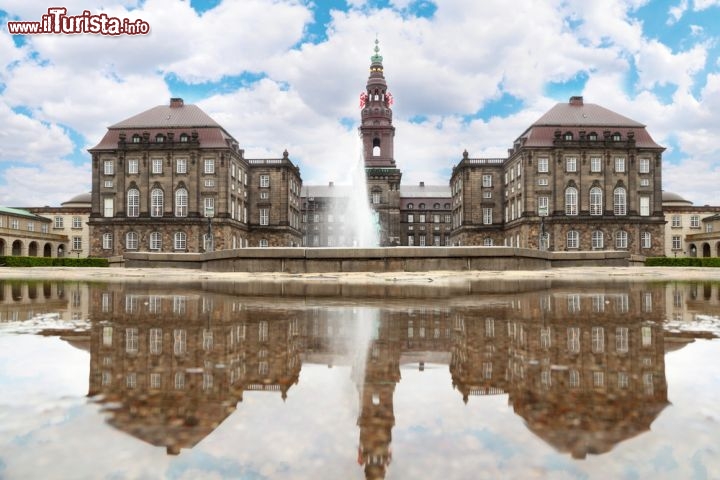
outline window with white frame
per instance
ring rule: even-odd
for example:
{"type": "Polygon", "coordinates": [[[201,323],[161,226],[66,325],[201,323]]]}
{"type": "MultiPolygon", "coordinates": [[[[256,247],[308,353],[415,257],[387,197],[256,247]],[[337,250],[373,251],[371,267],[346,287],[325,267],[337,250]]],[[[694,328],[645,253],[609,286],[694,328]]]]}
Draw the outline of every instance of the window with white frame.
{"type": "Polygon", "coordinates": [[[645,195],[639,197],[640,215],[643,216],[649,216],[650,214],[650,197],[648,196],[643,196],[645,195]]]}
{"type": "Polygon", "coordinates": [[[414,246],[414,236],[413,234],[409,234],[408,237],[408,246],[414,246]]]}
{"type": "Polygon", "coordinates": [[[73,236],[72,243],[73,247],[72,245],[73,250],[78,251],[82,250],[82,237],[80,236],[73,236]]]}
{"type": "Polygon", "coordinates": [[[103,173],[106,175],[113,175],[114,173],[114,162],[111,160],[105,160],[103,163],[103,168],[104,166],[103,173]]]}
{"type": "Polygon", "coordinates": [[[185,329],[173,329],[173,351],[175,355],[184,355],[187,351],[187,333],[185,329]]]}
{"type": "Polygon", "coordinates": [[[126,353],[134,354],[138,352],[138,328],[125,328],[126,333],[125,346],[126,353]]]}
{"type": "Polygon", "coordinates": [[[613,210],[615,215],[627,215],[626,191],[623,187],[619,187],[614,190],[614,208],[613,210]]]}
{"type": "Polygon", "coordinates": [[[181,174],[186,174],[187,172],[187,159],[185,158],[177,158],[176,161],[176,173],[181,174]]]}
{"type": "Polygon", "coordinates": [[[263,226],[269,225],[269,209],[267,208],[263,208],[259,209],[259,211],[260,215],[259,219],[260,221],[260,225],[265,225],[263,226]]]}
{"type": "Polygon", "coordinates": [[[597,173],[602,171],[602,158],[598,156],[592,156],[590,159],[590,171],[594,173],[597,173]]]}
{"type": "Polygon", "coordinates": [[[671,220],[671,227],[676,228],[678,228],[682,226],[682,222],[681,217],[680,215],[672,215],[671,220]]]}
{"type": "Polygon", "coordinates": [[[646,178],[641,178],[640,181],[640,186],[643,187],[648,187],[650,184],[650,179],[646,178]]]}
{"type": "Polygon", "coordinates": [[[204,197],[204,217],[214,217],[215,210],[214,205],[214,197],[204,197]]]}
{"type": "Polygon", "coordinates": [[[488,174],[483,174],[482,179],[482,187],[483,187],[487,188],[492,187],[492,175],[488,174]]]}
{"type": "Polygon", "coordinates": [[[151,192],[151,217],[162,217],[164,208],[164,195],[163,191],[159,188],[154,188],[151,192]]]}
{"type": "Polygon", "coordinates": [[[491,238],[486,237],[485,239],[484,237],[483,245],[486,246],[493,246],[493,239],[491,238]]]}
{"type": "Polygon", "coordinates": [[[409,223],[413,223],[414,221],[414,214],[410,213],[407,216],[407,222],[409,223]]]}
{"type": "Polygon", "coordinates": [[[110,197],[107,197],[103,199],[103,216],[107,218],[109,217],[113,217],[114,215],[114,199],[110,197]]]}
{"type": "Polygon", "coordinates": [[[12,218],[10,222],[10,227],[13,229],[19,229],[19,219],[15,218],[12,218]]]}
{"type": "Polygon", "coordinates": [[[162,170],[163,162],[162,158],[153,158],[151,162],[151,173],[154,174],[162,174],[162,170]]]}
{"type": "Polygon", "coordinates": [[[700,217],[697,215],[692,215],[690,218],[690,228],[700,228],[700,217]]]}
{"type": "Polygon", "coordinates": [[[619,353],[627,353],[629,349],[629,329],[626,327],[617,327],[615,335],[616,345],[616,351],[619,353]]]}
{"type": "Polygon", "coordinates": [[[204,173],[207,174],[214,174],[215,172],[215,162],[213,158],[205,158],[204,161],[204,173]]]}
{"type": "Polygon", "coordinates": [[[187,243],[187,237],[185,232],[176,232],[174,235],[174,249],[183,251],[186,249],[187,243]]]}
{"type": "Polygon", "coordinates": [[[54,219],[54,228],[59,229],[65,228],[64,227],[64,217],[60,216],[55,216],[54,219]]]}
{"type": "Polygon", "coordinates": [[[541,157],[539,158],[538,159],[538,173],[548,173],[549,171],[549,159],[546,157],[541,157]]]}
{"type": "Polygon", "coordinates": [[[149,241],[149,249],[153,251],[160,251],[162,248],[162,237],[160,232],[153,232],[150,234],[149,241]]]}
{"type": "Polygon", "coordinates": [[[138,159],[129,159],[128,162],[128,174],[138,174],[139,172],[139,163],[138,159]]]}
{"type": "Polygon", "coordinates": [[[593,187],[590,190],[589,198],[590,196],[590,209],[589,211],[590,215],[602,215],[603,211],[603,200],[602,189],[599,187],[593,187]]]}
{"type": "Polygon", "coordinates": [[[260,175],[260,187],[262,188],[266,188],[270,187],[270,176],[268,175],[260,175]]]}
{"type": "Polygon", "coordinates": [[[641,248],[645,249],[649,249],[652,245],[651,240],[651,236],[650,232],[644,231],[642,232],[641,233],[641,248]]]}
{"type": "Polygon", "coordinates": [[[573,187],[568,187],[565,191],[565,215],[578,215],[578,200],[577,189],[573,187]]]}
{"type": "Polygon", "coordinates": [[[620,173],[625,172],[625,157],[615,157],[615,171],[616,173],[620,173]]]}
{"type": "Polygon", "coordinates": [[[545,196],[541,196],[537,197],[538,208],[538,212],[537,212],[539,216],[547,216],[549,212],[548,213],[549,205],[549,197],[545,196]]]}
{"type": "Polygon", "coordinates": [[[426,221],[426,215],[424,213],[420,213],[422,214],[419,214],[419,223],[425,223],[426,221]]]}
{"type": "Polygon", "coordinates": [[[188,213],[188,191],[184,188],[178,188],[175,193],[175,217],[186,217],[188,213]]]}
{"type": "Polygon", "coordinates": [[[537,181],[538,186],[545,186],[549,185],[549,179],[547,178],[538,178],[537,181]]]}
{"type": "Polygon", "coordinates": [[[373,191],[371,194],[371,203],[376,205],[381,203],[381,192],[377,191],[373,191]]]}
{"type": "Polygon", "coordinates": [[[82,217],[77,216],[73,216],[72,221],[72,228],[77,229],[82,228],[83,224],[82,219],[82,217]]]}
{"type": "Polygon", "coordinates": [[[492,197],[492,192],[490,191],[484,191],[483,194],[483,198],[486,199],[491,199],[492,197]]]}
{"type": "Polygon", "coordinates": [[[138,189],[133,188],[127,191],[127,217],[139,217],[140,193],[138,189]]]}
{"type": "Polygon", "coordinates": [[[649,173],[650,171],[650,160],[647,158],[642,158],[640,159],[639,160],[639,173],[649,173]]]}
{"type": "Polygon", "coordinates": [[[622,230],[615,232],[615,248],[618,249],[627,249],[628,245],[628,235],[626,231],[622,230]]]}
{"type": "Polygon", "coordinates": [[[577,170],[577,157],[566,157],[566,172],[576,172],[577,170]]]}
{"type": "Polygon", "coordinates": [[[592,249],[599,250],[603,249],[604,247],[604,236],[603,232],[599,230],[596,230],[592,232],[592,249]]]}
{"type": "Polygon", "coordinates": [[[125,247],[128,250],[137,250],[138,248],[138,234],[135,232],[126,232],[125,247]]]}
{"type": "Polygon", "coordinates": [[[106,250],[111,250],[112,248],[112,243],[113,237],[112,233],[104,233],[102,239],[102,243],[103,247],[102,248],[106,250]]]}
{"type": "Polygon", "coordinates": [[[149,331],[149,349],[151,354],[158,355],[162,353],[162,329],[158,328],[151,328],[149,331]]]}
{"type": "Polygon", "coordinates": [[[569,353],[580,353],[580,327],[567,327],[567,348],[569,353]]]}
{"type": "Polygon", "coordinates": [[[672,250],[681,250],[681,236],[677,235],[673,235],[672,238],[672,250]]]}
{"type": "Polygon", "coordinates": [[[579,248],[579,232],[574,230],[567,231],[566,245],[568,249],[575,249],[579,248]]]}
{"type": "Polygon", "coordinates": [[[592,327],[591,334],[591,348],[593,353],[603,353],[605,350],[605,335],[604,328],[598,326],[596,327],[592,327]]]}
{"type": "Polygon", "coordinates": [[[493,209],[491,208],[483,208],[483,224],[487,225],[492,224],[493,220],[493,209]]]}

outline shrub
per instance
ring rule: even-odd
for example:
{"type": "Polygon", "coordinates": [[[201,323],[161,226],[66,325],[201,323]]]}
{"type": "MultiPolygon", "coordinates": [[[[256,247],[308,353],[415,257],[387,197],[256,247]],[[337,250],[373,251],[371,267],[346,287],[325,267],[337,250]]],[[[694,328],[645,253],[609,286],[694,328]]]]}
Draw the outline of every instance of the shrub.
{"type": "Polygon", "coordinates": [[[709,257],[705,258],[693,257],[648,257],[645,261],[646,266],[690,267],[720,267],[720,257],[709,257]]]}
{"type": "Polygon", "coordinates": [[[17,267],[30,267],[53,266],[86,267],[108,267],[108,259],[104,258],[76,258],[64,257],[60,258],[44,257],[30,257],[8,256],[0,256],[0,266],[17,267]]]}

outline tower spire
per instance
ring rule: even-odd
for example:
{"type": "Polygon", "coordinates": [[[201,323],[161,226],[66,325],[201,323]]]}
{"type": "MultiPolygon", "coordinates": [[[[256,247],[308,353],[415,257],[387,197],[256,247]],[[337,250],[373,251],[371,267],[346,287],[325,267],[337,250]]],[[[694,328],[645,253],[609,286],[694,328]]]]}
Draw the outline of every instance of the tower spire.
{"type": "Polygon", "coordinates": [[[374,51],[374,55],[370,57],[372,63],[377,63],[382,64],[383,57],[379,54],[379,41],[377,37],[376,35],[374,51]]]}

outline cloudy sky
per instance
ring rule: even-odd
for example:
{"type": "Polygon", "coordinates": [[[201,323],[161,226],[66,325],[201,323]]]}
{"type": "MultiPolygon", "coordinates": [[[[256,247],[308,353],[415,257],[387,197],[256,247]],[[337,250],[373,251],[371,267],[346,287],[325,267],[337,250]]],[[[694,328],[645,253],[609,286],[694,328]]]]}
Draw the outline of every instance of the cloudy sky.
{"type": "Polygon", "coordinates": [[[201,107],[237,138],[247,157],[280,156],[285,148],[301,169],[304,183],[346,182],[347,163],[357,158],[358,95],[365,87],[374,39],[379,38],[388,85],[394,96],[395,156],[404,184],[448,182],[450,170],[466,148],[472,156],[504,156],[517,135],[555,104],[577,94],[647,125],[652,136],[664,147],[663,189],[676,192],[698,204],[720,205],[720,60],[720,0],[611,0],[592,2],[584,0],[517,0],[512,3],[490,0],[250,0],[236,1],[126,0],[43,2],[2,0],[0,12],[0,205],[19,206],[57,205],[75,195],[90,190],[90,161],[86,150],[99,142],[107,126],[178,96],[201,107]],[[39,21],[48,8],[60,3],[73,15],[88,12],[148,22],[149,35],[8,35],[7,20],[39,21]]]}

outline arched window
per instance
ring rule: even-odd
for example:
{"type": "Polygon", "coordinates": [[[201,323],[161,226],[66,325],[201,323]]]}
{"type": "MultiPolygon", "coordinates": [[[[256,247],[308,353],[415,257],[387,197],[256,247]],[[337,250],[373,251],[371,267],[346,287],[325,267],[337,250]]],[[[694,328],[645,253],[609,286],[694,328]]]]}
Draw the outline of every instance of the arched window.
{"type": "Polygon", "coordinates": [[[578,200],[577,189],[573,187],[568,187],[565,191],[565,215],[578,215],[578,200]]]}
{"type": "Polygon", "coordinates": [[[162,217],[164,208],[164,198],[163,191],[158,188],[154,188],[151,192],[151,217],[162,217]]]}
{"type": "Polygon", "coordinates": [[[564,135],[564,140],[569,141],[573,140],[573,136],[572,132],[566,132],[564,135]]]}
{"type": "Polygon", "coordinates": [[[157,134],[155,138],[155,142],[158,143],[163,143],[165,142],[165,138],[164,135],[160,134],[157,134]]]}
{"type": "Polygon", "coordinates": [[[138,217],[139,215],[140,193],[138,189],[133,188],[127,191],[127,217],[138,217]]]}
{"type": "Polygon", "coordinates": [[[187,134],[186,133],[182,133],[180,136],[180,142],[184,142],[182,143],[188,142],[189,138],[187,134]]]}
{"type": "Polygon", "coordinates": [[[614,215],[626,215],[627,211],[626,192],[623,187],[619,187],[614,190],[614,215]]]}
{"type": "Polygon", "coordinates": [[[135,232],[126,232],[125,245],[126,250],[137,250],[138,248],[138,234],[135,232]]]}
{"type": "Polygon", "coordinates": [[[188,213],[188,191],[184,188],[178,188],[175,193],[175,217],[186,217],[188,213]]]}
{"type": "Polygon", "coordinates": [[[419,209],[422,210],[426,208],[426,205],[424,203],[420,203],[419,205],[419,209]]]}
{"type": "Polygon", "coordinates": [[[588,140],[593,141],[597,141],[598,137],[597,133],[595,132],[590,132],[588,135],[588,140]]]}
{"type": "Polygon", "coordinates": [[[174,235],[174,249],[177,250],[182,250],[182,251],[186,250],[187,241],[187,237],[185,232],[176,232],[174,235]]]}
{"type": "Polygon", "coordinates": [[[379,190],[375,190],[371,192],[371,204],[375,204],[376,205],[381,203],[381,191],[379,190]]]}
{"type": "Polygon", "coordinates": [[[603,232],[599,230],[596,230],[592,232],[592,249],[596,250],[599,249],[603,249],[604,247],[604,236],[603,232]]]}
{"type": "Polygon", "coordinates": [[[375,156],[381,156],[380,139],[378,138],[374,138],[373,141],[373,146],[372,155],[375,156]]]}
{"type": "Polygon", "coordinates": [[[590,215],[602,215],[603,211],[602,190],[600,187],[594,187],[590,189],[590,215]]]}
{"type": "Polygon", "coordinates": [[[619,142],[621,139],[621,134],[618,132],[616,132],[612,134],[612,141],[617,142],[619,142]]]}
{"type": "Polygon", "coordinates": [[[440,203],[435,203],[433,206],[434,209],[440,209],[440,203]]]}
{"type": "Polygon", "coordinates": [[[162,237],[160,232],[151,232],[149,239],[149,249],[152,251],[158,251],[162,250],[162,237]]]}
{"type": "Polygon", "coordinates": [[[571,230],[567,232],[567,248],[570,249],[575,249],[579,248],[579,232],[574,230],[571,230]]]}
{"type": "Polygon", "coordinates": [[[140,143],[141,139],[140,135],[138,134],[134,134],[132,137],[132,143],[140,143]]]}
{"type": "Polygon", "coordinates": [[[408,203],[407,205],[407,209],[412,210],[414,208],[414,204],[412,203],[408,203]]]}

